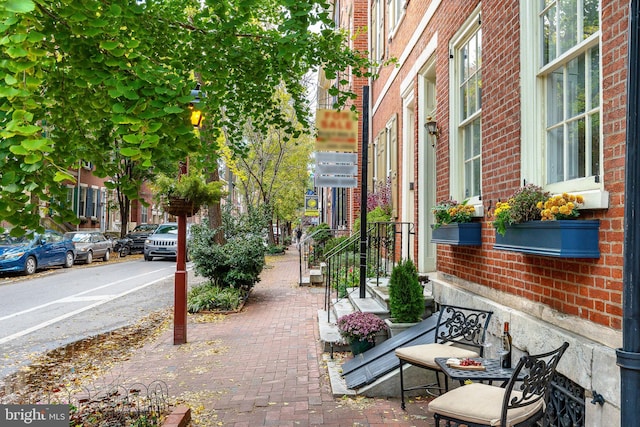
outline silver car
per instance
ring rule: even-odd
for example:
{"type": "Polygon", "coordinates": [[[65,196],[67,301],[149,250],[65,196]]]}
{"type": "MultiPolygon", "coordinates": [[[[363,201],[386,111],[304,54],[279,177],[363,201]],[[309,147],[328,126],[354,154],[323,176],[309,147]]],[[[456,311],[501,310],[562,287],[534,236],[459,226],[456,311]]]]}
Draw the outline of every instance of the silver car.
{"type": "Polygon", "coordinates": [[[90,265],[94,259],[101,259],[106,262],[109,261],[113,248],[114,242],[106,237],[102,232],[94,231],[78,231],[74,232],[68,232],[64,234],[64,239],[70,239],[75,247],[76,253],[75,262],[83,262],[90,265]]]}
{"type": "MultiPolygon", "coordinates": [[[[151,261],[155,257],[164,257],[177,258],[177,250],[178,226],[176,222],[161,224],[146,240],[144,246],[144,261],[151,261]]],[[[187,224],[187,239],[189,239],[191,224],[187,224]]]]}

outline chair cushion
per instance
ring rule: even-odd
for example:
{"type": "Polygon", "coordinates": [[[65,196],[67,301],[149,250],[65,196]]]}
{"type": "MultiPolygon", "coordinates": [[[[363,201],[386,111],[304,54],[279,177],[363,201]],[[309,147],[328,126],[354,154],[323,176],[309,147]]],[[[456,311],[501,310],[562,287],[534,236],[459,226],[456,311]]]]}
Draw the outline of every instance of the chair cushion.
{"type": "MultiPolygon", "coordinates": [[[[429,412],[463,421],[499,427],[505,388],[478,383],[475,383],[459,387],[447,392],[431,401],[428,406],[429,412]]],[[[507,427],[521,422],[531,417],[544,407],[543,398],[525,407],[510,409],[507,414],[507,427]]],[[[521,392],[513,391],[511,395],[521,397],[521,392]]]]}
{"type": "Polygon", "coordinates": [[[435,362],[435,358],[441,357],[452,358],[470,358],[479,357],[478,353],[472,350],[462,348],[447,344],[432,343],[427,344],[397,348],[394,352],[398,358],[404,361],[415,365],[427,367],[436,370],[440,370],[438,366],[435,362]]]}

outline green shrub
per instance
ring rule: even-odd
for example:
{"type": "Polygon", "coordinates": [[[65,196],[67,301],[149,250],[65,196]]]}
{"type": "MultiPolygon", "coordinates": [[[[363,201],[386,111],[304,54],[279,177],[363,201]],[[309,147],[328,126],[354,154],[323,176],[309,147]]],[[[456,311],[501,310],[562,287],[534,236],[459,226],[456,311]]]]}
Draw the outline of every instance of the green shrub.
{"type": "Polygon", "coordinates": [[[332,237],[331,230],[329,225],[325,223],[318,224],[318,226],[310,227],[308,231],[307,235],[312,236],[313,240],[318,244],[323,245],[332,237]]]}
{"type": "MultiPolygon", "coordinates": [[[[374,223],[381,222],[391,222],[391,217],[389,211],[384,208],[380,206],[378,206],[373,209],[367,213],[367,225],[370,226],[374,223]]],[[[354,232],[360,230],[360,216],[354,222],[354,232]]]]}
{"type": "MultiPolygon", "coordinates": [[[[345,241],[349,240],[352,236],[339,236],[341,237],[330,238],[326,243],[324,247],[324,253],[329,254],[337,247],[343,245],[345,241]]],[[[349,248],[343,248],[344,251],[348,251],[354,253],[359,251],[359,241],[355,241],[349,248]]]]}
{"type": "Polygon", "coordinates": [[[188,293],[187,298],[187,308],[190,313],[194,313],[206,310],[213,310],[230,311],[238,309],[243,300],[243,291],[239,289],[227,288],[222,288],[215,286],[209,282],[204,284],[193,287],[188,293]]]}
{"type": "Polygon", "coordinates": [[[336,283],[339,298],[345,298],[348,294],[349,288],[359,287],[360,277],[360,271],[358,266],[353,266],[348,268],[347,267],[343,267],[337,272],[336,283]]]}
{"type": "Polygon", "coordinates": [[[395,322],[402,323],[410,323],[420,321],[424,312],[425,307],[423,289],[419,281],[417,271],[415,266],[411,260],[407,259],[406,261],[402,261],[393,268],[389,283],[389,295],[390,315],[395,322]]]}
{"type": "Polygon", "coordinates": [[[268,245],[265,251],[266,251],[267,254],[272,254],[270,255],[277,254],[283,254],[285,251],[285,246],[281,245],[268,245]]]}
{"type": "Polygon", "coordinates": [[[190,246],[190,256],[193,261],[196,273],[212,281],[214,285],[222,288],[229,287],[249,291],[259,280],[259,276],[265,264],[265,248],[260,234],[245,234],[229,237],[226,244],[220,246],[214,242],[215,230],[211,229],[205,225],[197,225],[192,227],[192,240],[190,246]]]}

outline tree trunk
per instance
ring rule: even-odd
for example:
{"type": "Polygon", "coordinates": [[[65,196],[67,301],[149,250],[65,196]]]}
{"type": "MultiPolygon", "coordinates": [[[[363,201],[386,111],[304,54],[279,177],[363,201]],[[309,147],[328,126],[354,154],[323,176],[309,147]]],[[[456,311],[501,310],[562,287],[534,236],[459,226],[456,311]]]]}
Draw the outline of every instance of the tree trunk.
{"type": "MultiPolygon", "coordinates": [[[[226,242],[222,228],[222,211],[220,201],[217,201],[210,205],[209,206],[209,226],[217,231],[214,236],[214,243],[222,245],[226,243],[226,242]]],[[[211,182],[219,181],[220,179],[219,172],[217,168],[211,173],[210,178],[211,182]]]]}

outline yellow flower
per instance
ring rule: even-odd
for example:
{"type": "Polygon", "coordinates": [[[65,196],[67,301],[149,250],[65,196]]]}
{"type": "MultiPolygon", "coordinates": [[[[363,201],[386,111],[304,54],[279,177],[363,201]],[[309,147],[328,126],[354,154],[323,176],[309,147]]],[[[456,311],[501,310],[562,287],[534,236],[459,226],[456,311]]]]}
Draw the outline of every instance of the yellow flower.
{"type": "Polygon", "coordinates": [[[583,203],[583,197],[579,195],[575,195],[564,193],[563,194],[550,197],[543,203],[538,203],[537,206],[541,213],[542,220],[546,220],[567,219],[576,217],[580,214],[577,211],[579,205],[583,203]]]}

